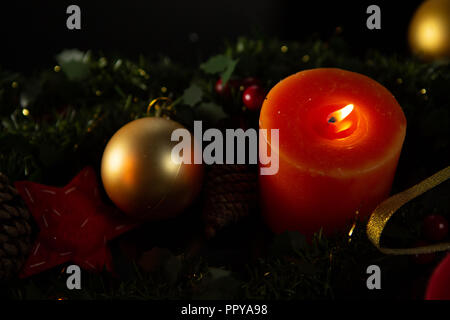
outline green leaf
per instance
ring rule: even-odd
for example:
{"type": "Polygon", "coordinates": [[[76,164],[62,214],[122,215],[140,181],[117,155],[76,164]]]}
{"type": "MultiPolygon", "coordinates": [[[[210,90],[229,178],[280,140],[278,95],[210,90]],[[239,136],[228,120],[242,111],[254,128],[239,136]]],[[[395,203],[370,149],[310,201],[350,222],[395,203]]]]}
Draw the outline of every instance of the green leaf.
{"type": "Polygon", "coordinates": [[[222,54],[210,58],[207,62],[201,64],[200,68],[209,74],[221,74],[222,82],[224,86],[230,78],[239,60],[235,60],[226,55],[222,54]]]}
{"type": "Polygon", "coordinates": [[[202,90],[198,85],[194,84],[191,85],[191,86],[184,91],[182,98],[183,102],[188,105],[192,107],[199,103],[202,99],[203,95],[203,91],[202,90]]]}
{"type": "Polygon", "coordinates": [[[238,62],[238,60],[232,60],[228,65],[225,70],[221,75],[221,77],[223,85],[224,85],[227,83],[235,69],[236,66],[238,62]]]}
{"type": "Polygon", "coordinates": [[[229,57],[225,55],[221,54],[212,57],[206,62],[200,65],[200,68],[204,71],[209,74],[215,74],[220,73],[226,70],[226,69],[233,60],[229,57]]]}

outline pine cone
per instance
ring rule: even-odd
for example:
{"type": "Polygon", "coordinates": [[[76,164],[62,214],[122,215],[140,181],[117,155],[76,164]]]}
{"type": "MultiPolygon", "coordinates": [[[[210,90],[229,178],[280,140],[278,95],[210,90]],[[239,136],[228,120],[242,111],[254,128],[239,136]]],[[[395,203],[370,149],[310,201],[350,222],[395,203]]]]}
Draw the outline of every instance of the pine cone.
{"type": "Polygon", "coordinates": [[[17,275],[26,259],[32,244],[31,238],[32,230],[31,225],[32,221],[31,215],[23,203],[16,189],[10,185],[6,176],[0,173],[0,281],[7,280],[17,275]]]}
{"type": "Polygon", "coordinates": [[[246,165],[212,165],[207,173],[205,188],[205,203],[203,213],[204,221],[206,226],[205,231],[207,237],[211,238],[222,228],[236,222],[249,215],[252,210],[257,207],[257,171],[250,166],[246,165]]]}

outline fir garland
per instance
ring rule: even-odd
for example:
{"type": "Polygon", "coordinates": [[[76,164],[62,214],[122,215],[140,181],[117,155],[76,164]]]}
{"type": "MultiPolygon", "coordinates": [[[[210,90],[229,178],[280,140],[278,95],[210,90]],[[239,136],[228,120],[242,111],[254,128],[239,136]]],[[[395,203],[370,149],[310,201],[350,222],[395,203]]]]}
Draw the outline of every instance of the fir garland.
{"type": "MultiPolygon", "coordinates": [[[[303,42],[284,42],[274,39],[255,39],[241,38],[225,45],[224,52],[195,67],[177,64],[166,57],[141,57],[136,61],[89,52],[67,51],[57,56],[57,65],[45,70],[32,70],[26,75],[0,69],[0,170],[13,181],[24,179],[52,185],[62,185],[87,164],[98,166],[106,143],[115,131],[129,121],[144,116],[149,101],[160,96],[170,97],[174,101],[173,110],[151,111],[168,113],[174,119],[190,128],[194,119],[203,119],[212,127],[220,120],[231,119],[237,115],[246,119],[251,126],[257,126],[257,114],[243,111],[238,92],[232,92],[231,99],[223,99],[214,93],[214,84],[220,76],[225,81],[236,77],[257,76],[268,89],[288,75],[306,69],[321,67],[338,67],[368,75],[388,88],[403,107],[408,123],[407,134],[394,185],[394,193],[407,188],[449,164],[448,141],[450,134],[448,89],[450,85],[449,63],[424,63],[410,56],[385,55],[372,49],[363,56],[356,56],[341,38],[335,37],[326,41],[314,39],[303,42]]],[[[138,299],[223,298],[269,298],[273,299],[377,297],[390,298],[421,298],[426,280],[434,266],[411,266],[409,257],[384,256],[371,245],[366,238],[364,220],[358,224],[351,238],[345,233],[328,239],[318,233],[311,244],[307,244],[299,233],[287,233],[275,237],[268,232],[258,217],[249,218],[205,244],[200,254],[189,254],[193,240],[199,230],[198,203],[178,220],[142,227],[143,233],[152,235],[146,241],[154,245],[170,248],[171,254],[162,261],[158,271],[146,273],[119,253],[118,245],[114,245],[120,278],[83,273],[83,290],[76,292],[65,289],[65,274],[58,268],[27,280],[18,280],[2,285],[0,295],[21,299],[91,299],[114,298],[138,299]],[[383,271],[383,291],[373,292],[366,289],[366,267],[377,263],[383,271]],[[162,235],[168,230],[173,234],[180,234],[179,240],[162,235]]],[[[426,214],[437,213],[449,217],[448,182],[402,209],[386,230],[386,240],[407,247],[420,237],[420,222],[426,214]]]]}

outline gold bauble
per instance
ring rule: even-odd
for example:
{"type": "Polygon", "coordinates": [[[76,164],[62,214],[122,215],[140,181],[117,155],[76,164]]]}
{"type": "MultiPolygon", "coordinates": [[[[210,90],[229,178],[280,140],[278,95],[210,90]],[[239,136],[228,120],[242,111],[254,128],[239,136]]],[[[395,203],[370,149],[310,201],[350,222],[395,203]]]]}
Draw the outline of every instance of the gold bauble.
{"type": "Polygon", "coordinates": [[[450,59],[450,0],[427,0],[418,8],[414,15],[409,28],[409,42],[413,52],[431,60],[440,59],[450,59]]]}
{"type": "MultiPolygon", "coordinates": [[[[104,152],[101,165],[101,173],[103,184],[107,194],[117,207],[127,214],[139,219],[152,220],[158,220],[176,216],[191,204],[201,189],[203,174],[203,165],[190,164],[173,162],[171,156],[172,149],[178,142],[171,141],[171,134],[176,129],[185,127],[176,122],[162,118],[146,117],[131,122],[119,129],[109,141],[104,152]]],[[[191,134],[192,146],[194,140],[191,134]]]]}

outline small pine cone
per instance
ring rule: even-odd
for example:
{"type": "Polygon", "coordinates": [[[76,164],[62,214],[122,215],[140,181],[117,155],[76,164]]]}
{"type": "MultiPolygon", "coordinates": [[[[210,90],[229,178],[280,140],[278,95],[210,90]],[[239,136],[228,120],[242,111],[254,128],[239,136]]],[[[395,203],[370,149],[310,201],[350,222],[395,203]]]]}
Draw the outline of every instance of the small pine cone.
{"type": "Polygon", "coordinates": [[[205,224],[205,233],[208,238],[212,238],[218,231],[224,227],[237,222],[248,215],[253,210],[257,207],[257,171],[252,166],[244,165],[211,165],[207,173],[205,187],[205,200],[203,212],[203,216],[205,224]]]}
{"type": "Polygon", "coordinates": [[[17,275],[26,259],[30,250],[32,243],[32,218],[29,212],[23,203],[16,189],[10,185],[6,176],[0,173],[0,281],[8,280],[17,275]]]}

